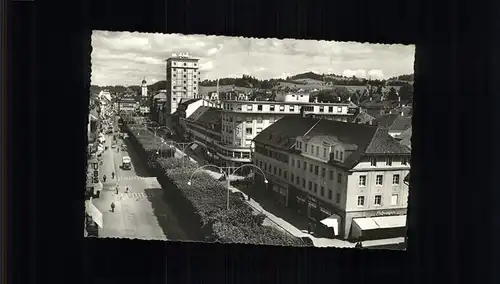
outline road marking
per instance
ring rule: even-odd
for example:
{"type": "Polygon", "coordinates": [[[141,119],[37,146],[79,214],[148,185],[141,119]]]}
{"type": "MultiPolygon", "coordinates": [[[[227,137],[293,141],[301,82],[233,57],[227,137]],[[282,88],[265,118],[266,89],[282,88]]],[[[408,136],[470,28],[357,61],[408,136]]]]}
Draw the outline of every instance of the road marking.
{"type": "Polygon", "coordinates": [[[132,180],[145,180],[149,178],[152,178],[150,177],[146,177],[130,176],[127,176],[123,177],[118,177],[117,181],[132,180]]]}
{"type": "Polygon", "coordinates": [[[126,193],[122,192],[117,195],[117,200],[120,201],[128,200],[133,199],[139,200],[141,199],[152,198],[157,196],[162,193],[160,192],[162,191],[158,191],[156,192],[147,192],[149,193],[144,192],[140,192],[126,193]]]}

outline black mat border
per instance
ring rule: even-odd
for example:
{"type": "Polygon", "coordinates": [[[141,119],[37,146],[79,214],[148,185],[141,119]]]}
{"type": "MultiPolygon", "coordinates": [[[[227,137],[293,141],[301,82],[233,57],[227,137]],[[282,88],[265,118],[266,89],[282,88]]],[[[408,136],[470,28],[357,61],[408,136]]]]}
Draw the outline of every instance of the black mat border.
{"type": "Polygon", "coordinates": [[[13,47],[14,88],[10,110],[13,142],[10,159],[15,171],[11,174],[13,230],[12,250],[20,256],[12,260],[14,267],[26,267],[15,271],[16,282],[107,283],[129,282],[150,283],[188,283],[210,278],[216,281],[259,283],[276,282],[303,283],[321,279],[325,281],[420,283],[490,282],[493,254],[496,247],[492,213],[495,208],[494,157],[498,157],[494,147],[496,98],[498,44],[495,40],[494,3],[452,3],[442,6],[432,1],[395,1],[388,4],[371,1],[354,1],[316,5],[293,1],[280,3],[268,1],[185,1],[174,2],[73,1],[42,3],[38,1],[34,11],[24,10],[24,21],[15,21],[20,36],[28,34],[13,47]],[[362,252],[350,250],[301,249],[177,243],[146,242],[122,240],[84,240],[81,236],[81,192],[85,139],[85,113],[88,100],[89,42],[91,29],[170,32],[266,37],[295,38],[394,43],[417,43],[416,85],[412,171],[418,190],[412,190],[410,202],[410,235],[408,252],[362,252]]]}

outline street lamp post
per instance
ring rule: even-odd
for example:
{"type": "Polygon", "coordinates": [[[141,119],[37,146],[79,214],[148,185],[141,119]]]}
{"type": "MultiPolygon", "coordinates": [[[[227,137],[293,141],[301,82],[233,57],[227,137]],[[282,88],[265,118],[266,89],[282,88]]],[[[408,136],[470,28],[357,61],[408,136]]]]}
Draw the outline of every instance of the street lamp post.
{"type": "Polygon", "coordinates": [[[257,166],[253,164],[246,164],[239,167],[220,167],[215,165],[209,164],[207,165],[201,166],[195,169],[192,173],[188,181],[188,185],[191,185],[192,183],[191,181],[194,174],[199,170],[203,169],[207,167],[214,167],[218,169],[225,176],[226,180],[227,192],[226,209],[229,210],[230,185],[230,175],[232,175],[242,168],[247,167],[253,167],[260,171],[262,174],[264,178],[264,183],[268,184],[268,181],[265,174],[260,167],[257,166]]]}

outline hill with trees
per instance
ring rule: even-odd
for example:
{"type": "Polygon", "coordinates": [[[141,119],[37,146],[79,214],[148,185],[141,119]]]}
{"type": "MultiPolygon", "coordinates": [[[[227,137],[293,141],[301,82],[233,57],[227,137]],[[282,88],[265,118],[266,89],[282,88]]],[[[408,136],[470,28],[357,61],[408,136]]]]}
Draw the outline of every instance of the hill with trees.
{"type": "MultiPolygon", "coordinates": [[[[398,76],[392,77],[386,80],[375,80],[363,78],[342,76],[334,74],[319,74],[312,72],[306,72],[288,77],[286,79],[276,78],[261,80],[249,75],[244,75],[239,78],[232,77],[219,79],[220,92],[227,88],[221,86],[228,86],[237,90],[245,90],[250,93],[250,99],[256,99],[263,98],[272,100],[276,92],[286,91],[295,91],[299,89],[303,89],[311,92],[311,99],[318,98],[318,101],[330,102],[345,101],[350,97],[353,102],[361,101],[367,98],[371,95],[372,98],[379,97],[393,98],[397,97],[397,92],[401,96],[401,100],[412,100],[413,96],[413,86],[414,74],[405,74],[398,76]],[[268,93],[272,90],[272,94],[268,93]]],[[[96,94],[105,89],[109,90],[113,94],[118,94],[129,93],[139,95],[141,91],[141,87],[137,85],[127,87],[119,85],[111,86],[100,86],[92,85],[90,89],[90,94],[96,94]]],[[[199,83],[201,92],[215,91],[217,80],[213,80],[205,79],[199,83]]],[[[166,89],[166,81],[162,80],[149,85],[148,92],[153,93],[166,89]]]]}

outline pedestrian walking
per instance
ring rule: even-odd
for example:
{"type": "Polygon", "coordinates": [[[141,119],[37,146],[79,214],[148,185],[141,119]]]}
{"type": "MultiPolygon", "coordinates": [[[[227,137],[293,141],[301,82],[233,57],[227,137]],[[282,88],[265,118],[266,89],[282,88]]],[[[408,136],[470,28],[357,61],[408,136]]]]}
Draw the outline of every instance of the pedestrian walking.
{"type": "Polygon", "coordinates": [[[119,192],[119,187],[117,184],[115,188],[116,190],[116,194],[120,193],[119,192]]]}
{"type": "Polygon", "coordinates": [[[125,192],[126,193],[128,194],[129,188],[127,185],[125,192]]]}
{"type": "Polygon", "coordinates": [[[115,173],[113,171],[111,175],[112,179],[114,179],[115,175],[115,173]]]}
{"type": "Polygon", "coordinates": [[[115,204],[113,201],[111,204],[111,210],[113,213],[115,208],[115,204]]]}
{"type": "Polygon", "coordinates": [[[103,182],[106,182],[106,175],[103,175],[103,182]]]}

